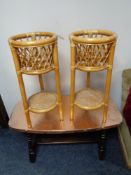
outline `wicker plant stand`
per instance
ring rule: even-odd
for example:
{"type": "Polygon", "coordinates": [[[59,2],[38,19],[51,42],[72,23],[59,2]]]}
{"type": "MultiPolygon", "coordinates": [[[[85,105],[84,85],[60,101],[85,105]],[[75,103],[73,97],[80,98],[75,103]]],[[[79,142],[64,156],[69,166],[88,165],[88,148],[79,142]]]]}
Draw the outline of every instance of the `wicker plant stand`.
{"type": "Polygon", "coordinates": [[[108,106],[110,94],[110,89],[112,73],[114,56],[115,49],[117,38],[116,34],[113,32],[105,30],[84,30],[80,31],[74,32],[70,35],[71,57],[71,78],[70,95],[71,99],[70,106],[71,109],[70,114],[70,119],[74,121],[74,112],[75,114],[74,106],[76,106],[82,109],[87,110],[92,110],[97,109],[101,107],[103,107],[103,119],[101,122],[101,127],[104,128],[106,123],[107,118],[108,106]],[[104,86],[104,90],[102,90],[102,94],[97,88],[98,87],[92,88],[92,81],[91,74],[94,72],[98,73],[99,71],[103,71],[104,74],[105,72],[106,77],[105,82],[103,79],[102,83],[104,86]],[[86,87],[82,88],[78,93],[75,89],[75,84],[77,77],[76,71],[82,71],[86,73],[87,75],[86,83],[86,87]]]}
{"type": "Polygon", "coordinates": [[[32,127],[30,130],[27,125],[26,118],[23,107],[22,102],[19,102],[15,107],[10,118],[9,123],[10,128],[17,130],[18,132],[22,132],[26,133],[28,137],[29,153],[29,158],[31,162],[35,162],[36,158],[36,146],[39,144],[53,144],[68,143],[89,142],[93,142],[98,143],[98,148],[99,160],[103,160],[105,156],[106,136],[107,131],[108,133],[108,129],[116,127],[122,122],[122,117],[115,104],[111,101],[110,101],[109,105],[108,116],[106,124],[104,129],[101,128],[102,114],[102,108],[101,108],[94,110],[89,111],[83,110],[76,106],[75,108],[76,112],[75,113],[75,117],[73,121],[70,120],[70,111],[69,96],[65,96],[62,98],[64,110],[63,108],[64,117],[64,121],[60,121],[58,115],[59,117],[59,112],[56,106],[53,110],[46,113],[39,113],[41,114],[31,112],[30,114],[32,123],[32,127]]]}

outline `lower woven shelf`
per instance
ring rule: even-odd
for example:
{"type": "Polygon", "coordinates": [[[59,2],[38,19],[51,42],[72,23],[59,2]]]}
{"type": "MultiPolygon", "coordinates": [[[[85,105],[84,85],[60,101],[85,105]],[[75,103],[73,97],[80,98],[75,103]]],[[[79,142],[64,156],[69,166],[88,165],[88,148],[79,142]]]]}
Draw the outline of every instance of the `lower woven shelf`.
{"type": "Polygon", "coordinates": [[[83,109],[89,110],[96,109],[102,106],[103,106],[104,102],[104,94],[100,91],[94,89],[88,88],[87,89],[81,90],[76,93],[75,98],[75,104],[79,107],[83,109]]]}
{"type": "Polygon", "coordinates": [[[54,93],[44,92],[40,92],[38,93],[37,93],[31,96],[28,101],[29,105],[29,110],[33,112],[37,112],[39,113],[43,112],[47,112],[51,110],[56,107],[57,103],[57,95],[54,93]]]}

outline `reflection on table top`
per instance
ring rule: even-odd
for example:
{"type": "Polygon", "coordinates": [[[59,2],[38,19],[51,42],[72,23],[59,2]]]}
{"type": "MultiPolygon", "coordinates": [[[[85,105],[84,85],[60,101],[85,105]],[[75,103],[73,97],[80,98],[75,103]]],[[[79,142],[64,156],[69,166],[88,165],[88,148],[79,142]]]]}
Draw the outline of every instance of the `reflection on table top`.
{"type": "MultiPolygon", "coordinates": [[[[26,122],[26,119],[23,107],[22,102],[19,102],[15,107],[10,118],[9,122],[9,126],[14,129],[22,132],[41,133],[39,134],[46,133],[65,133],[82,132],[94,130],[99,130],[101,129],[102,115],[103,110],[100,108],[96,110],[92,110],[88,111],[87,110],[83,110],[77,107],[75,107],[75,116],[74,121],[70,121],[70,113],[69,96],[63,96],[63,103],[64,117],[64,121],[62,122],[60,121],[58,107],[49,112],[45,113],[38,114],[30,112],[31,119],[32,123],[32,127],[33,126],[31,130],[28,130],[26,122]]],[[[118,109],[114,103],[115,102],[110,101],[108,113],[108,118],[105,127],[105,129],[112,128],[117,126],[122,122],[122,118],[121,114],[118,109]]]]}

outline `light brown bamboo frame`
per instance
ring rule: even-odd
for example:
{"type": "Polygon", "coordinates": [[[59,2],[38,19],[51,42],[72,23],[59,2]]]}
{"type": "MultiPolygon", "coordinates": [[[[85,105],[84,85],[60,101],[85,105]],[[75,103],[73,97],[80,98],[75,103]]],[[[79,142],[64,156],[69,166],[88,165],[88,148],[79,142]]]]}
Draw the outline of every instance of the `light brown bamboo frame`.
{"type": "Polygon", "coordinates": [[[90,73],[93,72],[95,72],[105,70],[107,71],[105,87],[104,98],[103,103],[100,104],[91,108],[79,106],[81,108],[87,110],[92,110],[103,106],[103,114],[102,127],[104,127],[107,119],[108,106],[109,100],[110,89],[112,73],[113,63],[115,47],[117,38],[116,34],[110,31],[104,30],[81,30],[83,31],[74,32],[70,35],[71,55],[71,76],[70,95],[70,106],[71,104],[70,111],[70,120],[74,120],[74,108],[75,102],[74,104],[75,98],[75,71],[78,70],[84,71],[87,72],[87,88],[91,87],[90,86],[90,81],[91,77],[90,73]],[[104,64],[101,66],[80,66],[76,64],[76,45],[78,44],[82,44],[91,47],[92,45],[95,46],[103,44],[111,44],[109,57],[108,58],[108,64],[104,64]],[[80,37],[83,35],[88,35],[93,36],[102,35],[105,37],[80,37]]]}
{"type": "MultiPolygon", "coordinates": [[[[54,33],[46,32],[35,32],[31,33],[27,33],[16,35],[10,38],[9,39],[9,43],[13,57],[14,62],[16,70],[18,80],[21,94],[22,99],[25,112],[28,129],[32,129],[32,124],[30,116],[30,111],[31,111],[29,106],[24,83],[23,78],[23,74],[32,75],[38,75],[39,80],[40,88],[43,92],[44,88],[44,82],[42,76],[42,74],[49,73],[47,72],[54,71],[55,73],[56,80],[57,96],[57,105],[59,106],[60,120],[63,120],[62,98],[61,91],[60,82],[59,67],[58,56],[57,37],[54,33]],[[47,45],[52,45],[53,49],[53,54],[52,54],[54,65],[49,67],[46,69],[28,70],[23,70],[21,67],[20,62],[18,58],[18,56],[16,52],[16,48],[25,48],[40,47],[49,46],[47,45]],[[28,40],[28,38],[29,36],[30,40],[28,40]],[[45,37],[46,38],[41,38],[41,37],[45,37]]],[[[31,112],[38,112],[37,110],[31,112]]],[[[53,109],[52,108],[48,110],[48,111],[53,109]]]]}

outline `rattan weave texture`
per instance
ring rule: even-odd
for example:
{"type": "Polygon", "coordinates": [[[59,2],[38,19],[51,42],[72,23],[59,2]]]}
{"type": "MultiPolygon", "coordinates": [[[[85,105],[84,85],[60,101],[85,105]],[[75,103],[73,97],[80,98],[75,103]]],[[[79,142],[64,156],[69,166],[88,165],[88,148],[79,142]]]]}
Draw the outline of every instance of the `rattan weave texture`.
{"type": "Polygon", "coordinates": [[[36,112],[45,112],[49,111],[54,108],[57,104],[57,95],[55,93],[41,92],[40,93],[34,94],[34,95],[30,97],[28,101],[29,101],[29,108],[31,111],[36,110],[38,111],[36,112]]]}
{"type": "Polygon", "coordinates": [[[82,90],[76,93],[75,100],[75,104],[80,107],[83,108],[91,109],[96,106],[96,107],[103,104],[104,100],[103,102],[104,98],[104,94],[100,91],[89,88],[82,90]]]}

